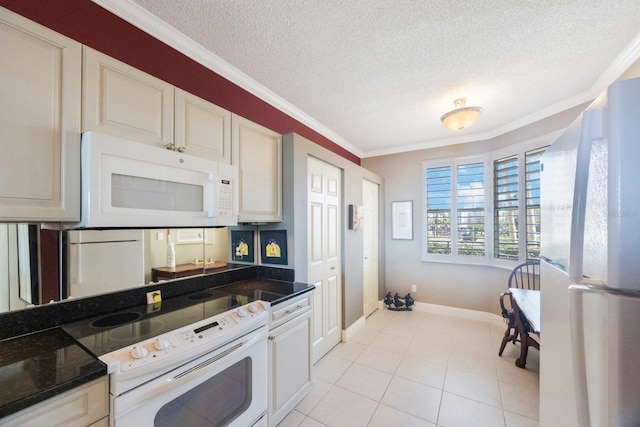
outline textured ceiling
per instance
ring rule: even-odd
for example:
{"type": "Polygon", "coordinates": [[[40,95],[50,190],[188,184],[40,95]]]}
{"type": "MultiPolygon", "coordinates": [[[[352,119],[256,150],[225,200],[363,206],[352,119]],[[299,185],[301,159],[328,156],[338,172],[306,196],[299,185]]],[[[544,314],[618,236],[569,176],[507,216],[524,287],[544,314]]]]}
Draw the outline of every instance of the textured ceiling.
{"type": "Polygon", "coordinates": [[[287,112],[360,157],[366,157],[492,137],[579,104],[596,96],[640,56],[640,2],[636,0],[439,1],[423,0],[93,0],[197,60],[287,112]],[[477,125],[461,132],[446,130],[439,121],[440,116],[453,108],[453,99],[466,96],[468,103],[485,109],[477,125]]]}

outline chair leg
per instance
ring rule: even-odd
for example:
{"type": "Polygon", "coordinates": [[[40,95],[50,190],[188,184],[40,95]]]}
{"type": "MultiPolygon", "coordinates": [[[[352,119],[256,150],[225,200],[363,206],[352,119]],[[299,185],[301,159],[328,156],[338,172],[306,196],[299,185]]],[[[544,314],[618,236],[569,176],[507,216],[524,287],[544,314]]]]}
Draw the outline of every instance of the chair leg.
{"type": "Polygon", "coordinates": [[[499,356],[502,356],[506,343],[510,341],[514,344],[516,343],[518,335],[518,330],[515,323],[515,319],[509,317],[508,325],[503,338],[499,352],[499,356]],[[510,333],[513,329],[513,334],[510,333]]]}
{"type": "Polygon", "coordinates": [[[502,356],[502,354],[507,343],[509,341],[512,339],[511,332],[511,322],[509,322],[509,324],[506,330],[502,340],[499,352],[499,356],[502,356]]]}

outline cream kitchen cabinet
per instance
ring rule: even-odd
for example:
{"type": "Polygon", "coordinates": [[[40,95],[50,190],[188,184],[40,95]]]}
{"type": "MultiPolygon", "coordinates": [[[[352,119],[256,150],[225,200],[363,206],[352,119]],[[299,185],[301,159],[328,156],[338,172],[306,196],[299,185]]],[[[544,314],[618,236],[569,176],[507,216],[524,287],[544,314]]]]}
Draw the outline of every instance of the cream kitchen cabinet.
{"type": "Polygon", "coordinates": [[[124,63],[85,46],[83,58],[84,75],[83,116],[82,130],[108,134],[126,139],[151,145],[175,150],[222,163],[231,164],[231,113],[224,109],[124,63]]]}
{"type": "Polygon", "coordinates": [[[231,164],[231,112],[178,88],[175,88],[175,149],[186,152],[192,155],[227,164],[231,164]]]}
{"type": "Polygon", "coordinates": [[[2,150],[0,157],[0,220],[29,222],[46,221],[78,221],[80,214],[80,124],[81,76],[81,44],[5,9],[0,7],[0,108],[0,146],[2,150]]]}
{"type": "Polygon", "coordinates": [[[277,305],[271,309],[270,329],[268,342],[269,372],[268,383],[269,387],[268,418],[270,426],[276,426],[304,397],[311,387],[312,373],[311,342],[312,326],[312,291],[277,305]]]}
{"type": "Polygon", "coordinates": [[[174,101],[174,86],[95,50],[85,46],[83,50],[83,76],[82,131],[93,131],[152,145],[165,146],[173,143],[174,101]]]}
{"type": "Polygon", "coordinates": [[[282,221],[282,136],[275,132],[240,116],[232,114],[232,164],[237,165],[239,170],[238,222],[277,222],[282,221]]]}
{"type": "Polygon", "coordinates": [[[0,420],[0,425],[7,427],[19,426],[24,427],[32,426],[37,427],[45,426],[52,427],[79,427],[108,425],[109,403],[109,389],[108,376],[101,378],[25,409],[0,420]]]}

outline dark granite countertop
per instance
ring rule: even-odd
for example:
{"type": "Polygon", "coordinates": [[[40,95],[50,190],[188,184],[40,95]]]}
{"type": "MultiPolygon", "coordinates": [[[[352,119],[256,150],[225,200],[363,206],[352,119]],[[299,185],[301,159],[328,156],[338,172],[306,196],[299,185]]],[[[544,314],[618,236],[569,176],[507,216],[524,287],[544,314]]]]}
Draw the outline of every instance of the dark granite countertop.
{"type": "Polygon", "coordinates": [[[256,278],[219,286],[213,289],[234,294],[246,295],[250,297],[268,302],[273,306],[302,294],[314,290],[315,286],[304,283],[284,281],[261,278],[256,278]]]}
{"type": "Polygon", "coordinates": [[[0,418],[11,414],[105,375],[107,371],[105,365],[87,352],[72,338],[59,328],[55,328],[36,333],[6,340],[0,341],[0,418]]]}
{"type": "MultiPolygon", "coordinates": [[[[0,339],[0,419],[107,374],[106,366],[61,328],[77,320],[78,313],[88,313],[97,306],[111,308],[110,313],[119,311],[128,306],[126,300],[141,300],[148,287],[109,296],[105,295],[90,299],[40,308],[35,311],[27,310],[6,314],[2,319],[14,325],[15,332],[22,331],[23,335],[0,339]],[[24,334],[24,330],[47,324],[59,326],[24,334]],[[46,323],[41,320],[39,314],[44,316],[46,323]]],[[[256,266],[251,269],[235,266],[222,274],[205,276],[182,282],[181,286],[189,290],[186,295],[206,289],[213,289],[229,293],[244,295],[254,299],[261,299],[275,305],[301,294],[313,290],[316,286],[290,281],[294,273],[290,270],[258,267],[256,276],[256,266]]],[[[163,295],[168,294],[167,303],[179,303],[182,298],[173,298],[169,285],[162,285],[163,295]]],[[[85,314],[82,318],[92,317],[85,314]]]]}

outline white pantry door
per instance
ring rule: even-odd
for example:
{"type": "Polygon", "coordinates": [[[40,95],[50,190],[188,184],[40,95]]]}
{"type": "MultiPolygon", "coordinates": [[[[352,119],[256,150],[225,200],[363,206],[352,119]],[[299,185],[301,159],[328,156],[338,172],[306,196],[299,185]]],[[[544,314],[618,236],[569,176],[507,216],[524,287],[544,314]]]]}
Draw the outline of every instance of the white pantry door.
{"type": "Polygon", "coordinates": [[[320,358],[341,341],[342,307],[341,258],[341,214],[342,210],[341,193],[341,169],[309,156],[308,161],[308,235],[309,253],[308,280],[316,286],[313,301],[314,314],[313,333],[313,363],[317,362],[320,358]]]}
{"type": "Polygon", "coordinates": [[[379,185],[367,180],[363,180],[363,218],[362,222],[363,226],[363,294],[363,313],[366,318],[377,309],[378,305],[378,193],[379,185]]]}

